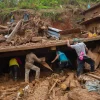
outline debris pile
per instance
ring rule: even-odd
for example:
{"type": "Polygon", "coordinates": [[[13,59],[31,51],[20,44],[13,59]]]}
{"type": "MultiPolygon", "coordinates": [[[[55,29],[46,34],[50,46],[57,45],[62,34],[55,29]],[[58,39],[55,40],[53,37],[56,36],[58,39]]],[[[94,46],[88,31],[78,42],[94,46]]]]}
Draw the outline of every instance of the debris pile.
{"type": "MultiPolygon", "coordinates": [[[[0,26],[0,28],[2,28],[2,30],[5,30],[5,27],[7,31],[5,32],[5,34],[4,33],[2,37],[0,37],[0,42],[2,42],[3,41],[4,42],[5,39],[9,45],[10,44],[10,45],[21,45],[21,44],[29,43],[29,42],[37,42],[37,41],[40,41],[42,38],[43,37],[44,40],[44,37],[46,38],[46,37],[48,37],[47,30],[48,30],[48,24],[50,23],[46,21],[44,19],[41,19],[39,16],[36,16],[32,18],[27,21],[22,20],[18,21],[18,23],[11,23],[11,25],[10,26],[0,26]],[[39,40],[38,40],[38,36],[42,36],[41,39],[39,38],[39,40]],[[34,39],[34,37],[37,37],[37,39],[36,38],[34,39]],[[43,36],[45,36],[43,37],[43,36]],[[36,39],[36,41],[35,40],[36,39]],[[13,25],[14,24],[14,25],[13,25]],[[6,35],[5,34],[6,34],[6,35]],[[4,35],[5,35],[5,36],[4,35]],[[2,38],[3,37],[3,38],[2,38]],[[5,37],[5,38],[4,37],[5,37]],[[4,38],[4,39],[3,39],[4,38]]],[[[2,32],[0,32],[0,34],[2,34],[2,32]]]]}
{"type": "MultiPolygon", "coordinates": [[[[0,89],[1,87],[0,94],[0,98],[3,100],[13,100],[11,99],[18,100],[49,100],[83,100],[85,97],[85,100],[98,100],[100,99],[99,92],[93,90],[90,92],[87,87],[86,89],[86,85],[90,80],[93,84],[93,80],[99,80],[87,74],[81,75],[81,76],[78,80],[75,76],[75,73],[71,71],[67,72],[69,73],[64,72],[59,74],[54,73],[50,76],[45,78],[40,78],[40,80],[35,80],[28,84],[29,83],[20,82],[22,83],[12,83],[8,81],[11,84],[4,86],[4,84],[0,83],[0,89]]],[[[97,77],[100,77],[100,73],[99,76],[97,77]]],[[[97,71],[100,72],[100,70],[97,71]]],[[[95,73],[97,73],[96,71],[95,73]]],[[[6,83],[7,85],[7,82],[6,83]]],[[[99,90],[100,92],[100,89],[99,90]]]]}

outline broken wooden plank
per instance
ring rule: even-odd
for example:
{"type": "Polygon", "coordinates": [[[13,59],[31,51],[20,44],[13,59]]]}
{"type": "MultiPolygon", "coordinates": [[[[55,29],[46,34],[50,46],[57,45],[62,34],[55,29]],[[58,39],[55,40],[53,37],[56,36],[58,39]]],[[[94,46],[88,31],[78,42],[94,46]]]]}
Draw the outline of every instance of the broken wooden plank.
{"type": "Polygon", "coordinates": [[[5,29],[0,29],[0,34],[7,34],[13,30],[5,29]]]}
{"type": "Polygon", "coordinates": [[[87,74],[87,75],[97,79],[100,80],[100,76],[95,75],[91,74],[87,74]]]}
{"type": "Polygon", "coordinates": [[[6,26],[0,25],[0,29],[8,29],[8,27],[6,26]]]}
{"type": "Polygon", "coordinates": [[[22,20],[20,20],[15,27],[11,33],[8,37],[6,41],[9,42],[10,42],[13,37],[17,32],[22,22],[22,20]]]}
{"type": "Polygon", "coordinates": [[[32,42],[38,42],[43,40],[41,39],[48,39],[45,37],[32,37],[32,41],[31,39],[32,42]]]}

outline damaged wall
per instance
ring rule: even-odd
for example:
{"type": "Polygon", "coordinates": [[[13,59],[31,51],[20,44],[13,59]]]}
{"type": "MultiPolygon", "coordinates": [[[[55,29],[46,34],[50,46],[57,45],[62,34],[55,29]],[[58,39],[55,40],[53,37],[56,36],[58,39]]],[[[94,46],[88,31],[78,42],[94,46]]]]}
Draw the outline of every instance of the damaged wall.
{"type": "Polygon", "coordinates": [[[88,10],[85,12],[83,12],[85,17],[85,21],[91,18],[95,18],[94,17],[99,15],[100,13],[100,3],[99,6],[98,6],[93,9],[89,8],[92,10],[88,10]]]}
{"type": "Polygon", "coordinates": [[[85,25],[86,30],[92,32],[93,33],[97,32],[95,33],[100,33],[100,21],[98,20],[96,21],[92,21],[89,23],[85,25]]]}

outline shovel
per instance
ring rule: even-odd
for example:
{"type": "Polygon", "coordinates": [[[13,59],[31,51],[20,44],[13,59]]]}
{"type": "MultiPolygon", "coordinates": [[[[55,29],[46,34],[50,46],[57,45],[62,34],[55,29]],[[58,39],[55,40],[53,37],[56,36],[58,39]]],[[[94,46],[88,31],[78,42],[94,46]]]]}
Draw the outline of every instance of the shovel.
{"type": "Polygon", "coordinates": [[[45,62],[40,63],[45,67],[52,71],[53,71],[49,65],[45,62]]]}

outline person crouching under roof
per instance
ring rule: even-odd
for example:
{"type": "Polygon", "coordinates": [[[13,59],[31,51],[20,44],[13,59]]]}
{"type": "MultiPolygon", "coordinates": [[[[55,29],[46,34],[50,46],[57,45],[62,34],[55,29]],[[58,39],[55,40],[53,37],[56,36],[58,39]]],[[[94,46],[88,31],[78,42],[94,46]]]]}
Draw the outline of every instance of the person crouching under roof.
{"type": "Polygon", "coordinates": [[[19,58],[13,57],[15,58],[11,58],[9,62],[10,72],[14,81],[17,81],[18,75],[18,70],[20,66],[18,65],[23,63],[21,61],[19,58]]]}
{"type": "Polygon", "coordinates": [[[59,61],[59,63],[58,63],[60,71],[64,70],[62,69],[68,66],[68,63],[69,61],[67,57],[64,52],[58,51],[56,53],[56,57],[54,58],[55,59],[50,62],[53,63],[58,59],[59,61]]]}

